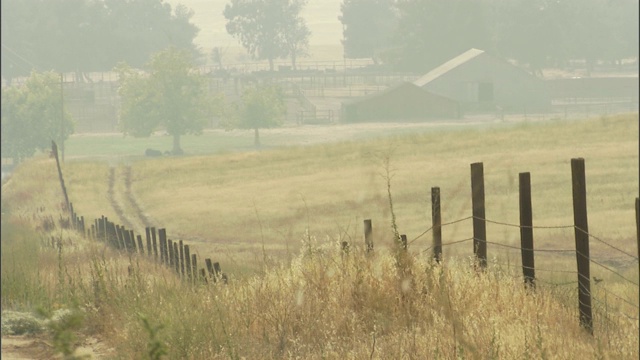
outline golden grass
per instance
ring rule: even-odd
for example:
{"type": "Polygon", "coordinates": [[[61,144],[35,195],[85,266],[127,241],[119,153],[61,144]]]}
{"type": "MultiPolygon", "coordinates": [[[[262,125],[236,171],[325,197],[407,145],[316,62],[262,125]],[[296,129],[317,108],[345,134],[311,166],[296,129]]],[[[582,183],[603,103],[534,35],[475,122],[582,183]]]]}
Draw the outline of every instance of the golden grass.
{"type": "MultiPolygon", "coordinates": [[[[145,259],[118,253],[57,226],[34,237],[14,227],[36,229],[46,216],[59,217],[61,195],[53,160],[39,158],[22,165],[2,190],[2,304],[3,310],[47,306],[53,309],[78,306],[87,318],[83,332],[108,343],[115,358],[148,358],[150,341],[165,344],[168,358],[201,359],[231,358],[272,359],[288,358],[323,359],[405,358],[542,359],[589,358],[638,359],[638,324],[637,287],[592,265],[592,274],[604,279],[598,284],[592,283],[595,335],[590,337],[578,324],[576,285],[554,286],[544,282],[576,281],[576,276],[541,272],[537,291],[526,290],[519,274],[519,252],[489,247],[490,264],[485,273],[475,272],[469,243],[445,248],[445,264],[435,266],[421,251],[429,245],[429,234],[412,244],[406,268],[398,269],[396,256],[386,249],[391,239],[390,218],[380,158],[391,153],[393,199],[400,230],[413,238],[430,226],[429,187],[440,185],[443,197],[443,222],[470,216],[469,162],[485,161],[487,217],[517,224],[517,173],[532,171],[535,226],[572,224],[569,158],[579,156],[586,157],[590,231],[632,253],[635,228],[632,203],[638,191],[638,116],[634,115],[572,123],[525,125],[511,129],[428,134],[229,155],[140,161],[133,164],[134,194],[154,220],[166,226],[171,237],[179,235],[194,241],[202,256],[216,256],[230,276],[229,285],[193,285],[180,281],[171,271],[145,259]],[[362,219],[373,218],[376,246],[375,254],[367,257],[362,250],[362,219]],[[52,236],[65,240],[61,257],[52,247],[39,248],[37,259],[28,257],[35,241],[52,236]],[[142,318],[148,319],[152,326],[163,325],[154,340],[143,327],[142,318]],[[351,241],[351,252],[345,256],[338,248],[341,240],[351,241]],[[25,302],[25,296],[36,296],[37,304],[25,302]],[[8,220],[15,230],[4,230],[8,220]]],[[[68,190],[78,212],[88,217],[92,211],[111,211],[106,197],[108,164],[66,163],[65,168],[68,190]]],[[[631,266],[616,252],[592,241],[592,255],[637,283],[637,262],[631,266]]],[[[573,248],[572,229],[535,230],[538,248],[573,248]]],[[[536,268],[574,271],[575,255],[538,254],[536,268]]],[[[488,225],[490,241],[518,245],[517,229],[488,225]]],[[[471,236],[469,221],[443,228],[444,242],[471,236]]],[[[117,192],[123,192],[123,183],[117,184],[117,192]]]]}
{"type": "MultiPolygon", "coordinates": [[[[430,187],[440,186],[442,196],[442,221],[446,223],[471,215],[469,163],[484,161],[487,219],[514,224],[518,224],[518,172],[530,171],[532,179],[534,226],[573,225],[570,158],[585,157],[586,163],[590,232],[622,248],[632,248],[634,233],[634,200],[638,193],[638,114],[570,122],[523,123],[515,126],[448,132],[426,132],[363,141],[277,149],[259,152],[138,161],[132,164],[134,196],[158,226],[166,227],[170,236],[194,242],[201,253],[216,253],[224,266],[235,266],[234,261],[249,268],[264,244],[275,255],[299,248],[296,239],[308,229],[319,236],[360,242],[362,237],[362,219],[373,219],[376,246],[386,246],[390,238],[390,215],[381,158],[391,156],[392,194],[400,232],[413,239],[431,226],[430,187]]],[[[109,215],[110,208],[105,199],[105,181],[100,179],[106,171],[104,165],[71,162],[65,167],[70,193],[78,212],[88,216],[109,215]]],[[[534,233],[536,248],[572,248],[573,230],[537,229],[534,233]]],[[[509,244],[519,244],[518,229],[488,223],[488,240],[509,244]]],[[[471,237],[471,222],[467,221],[443,228],[444,242],[471,237]]],[[[411,245],[417,250],[428,246],[431,238],[427,235],[411,245]]],[[[604,257],[615,257],[615,252],[603,247],[604,257]]],[[[470,247],[454,247],[464,254],[470,254],[470,247]]]]}

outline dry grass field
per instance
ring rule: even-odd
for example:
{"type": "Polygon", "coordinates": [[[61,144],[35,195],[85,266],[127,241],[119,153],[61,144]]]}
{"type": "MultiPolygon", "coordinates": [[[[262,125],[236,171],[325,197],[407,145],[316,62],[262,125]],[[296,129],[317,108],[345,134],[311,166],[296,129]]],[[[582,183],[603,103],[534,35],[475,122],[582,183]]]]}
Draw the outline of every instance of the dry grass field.
{"type": "MultiPolygon", "coordinates": [[[[170,238],[187,240],[201,256],[219,261],[229,277],[229,286],[194,286],[180,281],[168,270],[135,256],[124,256],[58,226],[62,200],[54,160],[42,157],[23,164],[2,188],[2,310],[71,309],[85,318],[81,328],[54,328],[52,335],[72,329],[76,336],[98,338],[108,358],[154,358],[154,349],[165,348],[168,358],[269,358],[347,359],[436,358],[450,359],[591,358],[632,359],[638,358],[638,262],[603,244],[600,239],[634,255],[636,251],[634,201],[638,195],[639,147],[638,113],[575,121],[526,122],[508,126],[488,126],[442,131],[429,128],[401,134],[317,144],[152,160],[121,154],[117,162],[73,159],[63,164],[67,188],[76,211],[90,220],[103,214],[121,224],[113,205],[115,201],[139,233],[142,219],[130,200],[131,195],[151,223],[166,228],[170,238]],[[434,265],[423,251],[430,245],[430,233],[420,237],[431,225],[430,187],[441,187],[443,223],[471,216],[469,163],[484,162],[487,219],[518,224],[518,172],[531,171],[535,226],[573,225],[570,158],[585,157],[590,233],[600,240],[592,239],[591,257],[629,280],[592,264],[592,275],[604,280],[591,286],[594,297],[594,337],[587,334],[578,324],[575,276],[557,271],[575,271],[575,255],[536,254],[539,286],[535,293],[524,288],[519,273],[519,250],[509,251],[489,244],[489,268],[484,275],[474,271],[469,259],[472,251],[470,242],[445,248],[445,265],[434,265]],[[398,230],[412,241],[407,259],[393,253],[388,183],[398,230]],[[373,219],[375,256],[363,255],[362,219],[373,219]],[[351,254],[340,255],[339,241],[351,242],[351,254]],[[62,249],[46,246],[51,236],[62,241],[62,249]],[[47,215],[56,219],[53,226],[45,226],[47,215]],[[116,167],[110,187],[110,166],[116,167]],[[547,284],[571,281],[565,286],[547,284]]],[[[534,229],[535,249],[573,249],[573,229],[534,229]]],[[[518,228],[488,223],[488,241],[519,246],[518,228]]],[[[469,220],[443,227],[443,243],[471,237],[471,224],[469,220]]]]}

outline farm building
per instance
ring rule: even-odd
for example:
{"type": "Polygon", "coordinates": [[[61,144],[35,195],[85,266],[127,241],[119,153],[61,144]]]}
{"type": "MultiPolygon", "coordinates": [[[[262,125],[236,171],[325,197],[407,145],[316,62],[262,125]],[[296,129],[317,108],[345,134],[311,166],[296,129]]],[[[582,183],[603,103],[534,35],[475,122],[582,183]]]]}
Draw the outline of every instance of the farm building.
{"type": "Polygon", "coordinates": [[[455,101],[429,92],[409,82],[405,82],[381,91],[353,100],[342,103],[342,122],[351,123],[355,122],[374,121],[417,120],[422,120],[432,118],[460,118],[459,104],[455,101]]]}
{"type": "Polygon", "coordinates": [[[433,93],[456,100],[460,103],[463,110],[476,111],[502,109],[506,111],[524,112],[531,111],[545,111],[549,110],[551,103],[544,81],[503,59],[498,58],[478,49],[471,49],[429,72],[415,81],[414,84],[433,93]]]}

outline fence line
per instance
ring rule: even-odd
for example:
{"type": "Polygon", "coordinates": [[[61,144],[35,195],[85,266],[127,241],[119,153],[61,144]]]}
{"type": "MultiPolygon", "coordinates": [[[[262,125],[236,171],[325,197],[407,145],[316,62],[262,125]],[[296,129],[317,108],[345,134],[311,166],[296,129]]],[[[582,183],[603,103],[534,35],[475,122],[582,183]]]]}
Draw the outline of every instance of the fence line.
{"type": "MultiPolygon", "coordinates": [[[[572,159],[572,175],[574,182],[574,225],[545,226],[519,225],[487,219],[484,215],[484,184],[482,163],[472,163],[472,194],[478,198],[474,206],[473,215],[442,224],[436,223],[408,243],[404,234],[399,235],[402,242],[401,250],[408,251],[408,246],[428,233],[437,229],[473,219],[474,235],[468,238],[443,243],[434,236],[433,244],[422,250],[423,253],[438,248],[441,256],[442,248],[473,241],[473,253],[480,265],[479,272],[487,267],[487,244],[522,252],[522,264],[506,266],[522,268],[525,285],[535,288],[535,281],[558,287],[577,284],[580,323],[589,333],[593,335],[593,321],[591,300],[601,303],[592,290],[589,265],[592,263],[617,276],[625,282],[640,287],[638,283],[608,266],[596,260],[589,252],[589,239],[593,237],[597,241],[635,260],[637,257],[588,232],[586,217],[586,198],[576,199],[576,194],[585,194],[584,178],[580,179],[580,172],[584,170],[583,159],[572,159]],[[575,229],[576,249],[534,249],[532,239],[528,246],[516,246],[487,240],[484,225],[487,222],[503,226],[531,229],[575,229]],[[536,252],[555,253],[576,253],[577,270],[569,270],[536,268],[533,261],[533,256],[536,252]],[[577,275],[577,280],[561,283],[554,283],[535,277],[535,270],[541,272],[577,275]],[[576,187],[576,177],[583,183],[576,187]]],[[[145,227],[145,233],[148,257],[174,270],[180,278],[193,282],[200,280],[204,283],[219,282],[227,283],[228,278],[221,270],[219,263],[206,258],[202,267],[198,267],[197,252],[182,241],[173,241],[167,237],[165,228],[158,229],[159,247],[156,241],[156,227],[145,227]]],[[[95,219],[90,228],[85,226],[85,218],[74,213],[73,206],[70,202],[69,207],[71,218],[70,225],[85,236],[105,243],[119,250],[145,255],[144,243],[141,236],[123,226],[115,224],[103,216],[99,219],[95,219]]],[[[374,250],[373,237],[373,229],[371,219],[364,219],[364,232],[366,252],[371,254],[374,250]]],[[[637,309],[640,307],[625,297],[604,289],[605,295],[611,295],[623,303],[637,309]]],[[[439,203],[431,209],[439,212],[440,199],[432,196],[432,201],[439,203]]],[[[342,252],[349,253],[349,243],[342,241],[342,252]]],[[[640,246],[640,220],[638,220],[638,243],[640,246]]],[[[636,198],[636,218],[640,207],[636,198]]],[[[635,318],[616,310],[630,319],[635,318]]],[[[441,257],[435,256],[437,262],[441,257]]],[[[597,285],[599,281],[594,277],[597,285]]]]}

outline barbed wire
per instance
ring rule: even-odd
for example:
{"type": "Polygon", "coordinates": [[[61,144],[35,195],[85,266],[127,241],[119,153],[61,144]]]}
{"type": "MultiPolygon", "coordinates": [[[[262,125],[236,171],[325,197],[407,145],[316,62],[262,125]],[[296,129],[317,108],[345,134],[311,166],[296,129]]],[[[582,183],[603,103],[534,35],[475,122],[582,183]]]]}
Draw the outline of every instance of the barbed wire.
{"type": "Polygon", "coordinates": [[[535,278],[534,281],[535,282],[537,283],[538,282],[549,285],[556,286],[563,286],[576,284],[579,282],[576,280],[559,283],[552,282],[544,280],[539,278],[535,278]]]}
{"type": "MultiPolygon", "coordinates": [[[[473,237],[469,238],[468,238],[451,242],[442,244],[441,246],[443,247],[457,244],[470,241],[474,239],[473,237]]],[[[434,248],[434,246],[432,245],[426,248],[427,249],[422,250],[422,252],[426,252],[434,248]]]]}
{"type": "Polygon", "coordinates": [[[628,282],[638,287],[640,287],[638,283],[634,281],[629,279],[620,273],[595,260],[590,256],[588,256],[577,250],[576,249],[576,253],[584,258],[589,260],[591,262],[601,267],[618,276],[628,282]]]}
{"type": "Polygon", "coordinates": [[[577,230],[602,243],[609,247],[618,251],[638,261],[638,257],[623,250],[595,236],[579,227],[575,226],[574,226],[576,230],[577,230]]]}
{"type": "MultiPolygon", "coordinates": [[[[606,295],[610,295],[618,299],[623,302],[632,307],[640,310],[640,305],[634,303],[625,298],[605,289],[604,291],[606,295]]],[[[596,299],[595,295],[591,294],[592,297],[596,299]]]]}
{"type": "Polygon", "coordinates": [[[538,226],[540,225],[532,226],[523,226],[518,224],[514,224],[510,223],[497,221],[479,217],[475,216],[471,216],[475,219],[482,220],[491,223],[499,225],[507,226],[512,227],[532,229],[557,229],[572,228],[575,226],[573,225],[568,225],[548,226],[538,226]]]}
{"type": "Polygon", "coordinates": [[[573,249],[539,249],[525,248],[512,245],[504,244],[496,242],[485,240],[478,239],[479,242],[482,242],[490,244],[508,248],[516,250],[521,250],[539,252],[565,253],[570,252],[575,252],[575,250],[573,249]]]}
{"type": "MultiPolygon", "coordinates": [[[[465,221],[470,219],[474,217],[472,216],[468,216],[468,217],[460,219],[445,223],[441,224],[440,227],[442,227],[465,221]]],[[[419,235],[408,243],[408,244],[412,244],[412,243],[428,233],[433,230],[434,226],[432,226],[419,235]]]]}

